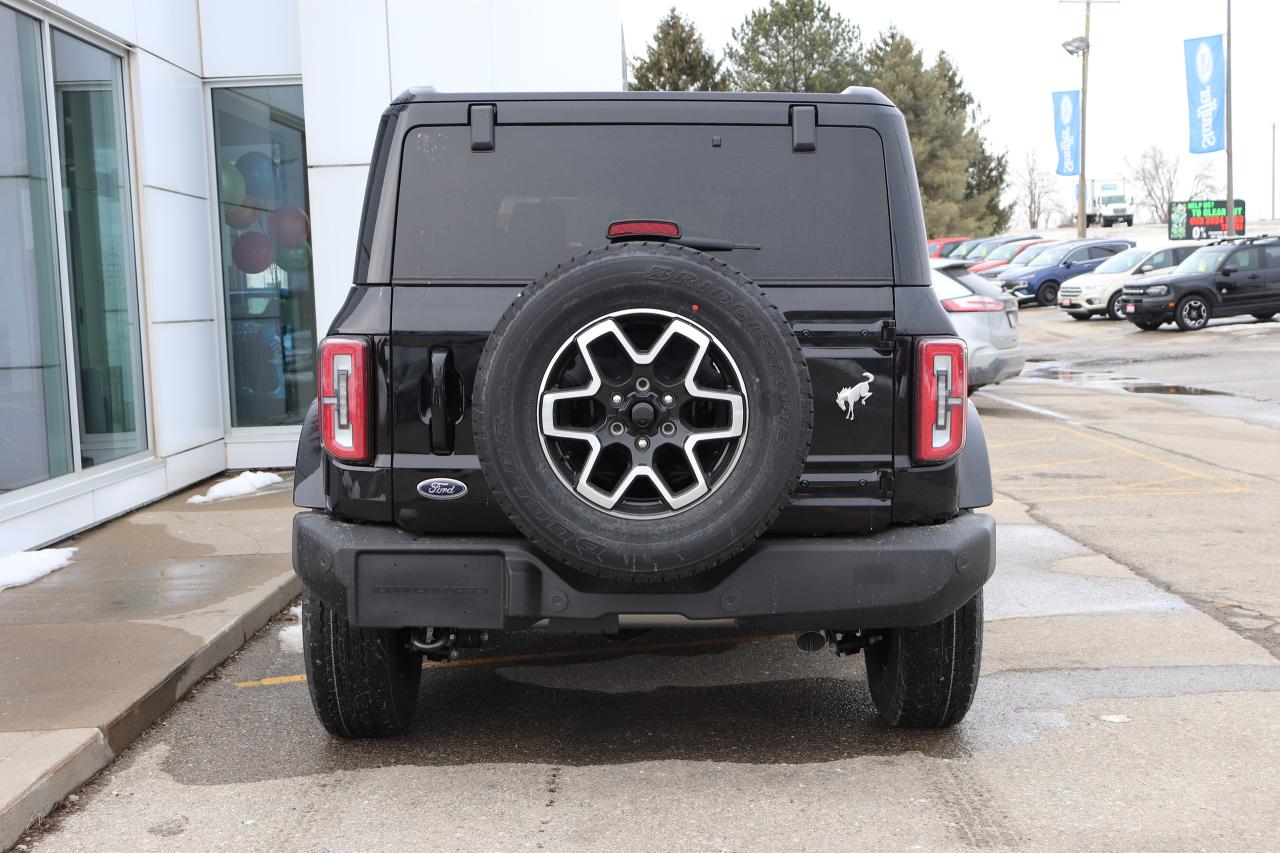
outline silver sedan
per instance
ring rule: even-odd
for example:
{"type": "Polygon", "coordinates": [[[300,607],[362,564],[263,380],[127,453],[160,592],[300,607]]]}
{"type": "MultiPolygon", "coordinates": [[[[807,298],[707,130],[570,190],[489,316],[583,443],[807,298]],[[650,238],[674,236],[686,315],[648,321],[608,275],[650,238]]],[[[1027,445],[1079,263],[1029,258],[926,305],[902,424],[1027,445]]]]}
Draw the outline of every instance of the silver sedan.
{"type": "Polygon", "coordinates": [[[932,262],[932,288],[940,303],[947,312],[958,335],[965,340],[968,348],[968,381],[971,390],[1017,376],[1024,366],[1025,357],[1018,343],[1018,299],[979,275],[967,272],[965,263],[942,259],[932,262]]]}

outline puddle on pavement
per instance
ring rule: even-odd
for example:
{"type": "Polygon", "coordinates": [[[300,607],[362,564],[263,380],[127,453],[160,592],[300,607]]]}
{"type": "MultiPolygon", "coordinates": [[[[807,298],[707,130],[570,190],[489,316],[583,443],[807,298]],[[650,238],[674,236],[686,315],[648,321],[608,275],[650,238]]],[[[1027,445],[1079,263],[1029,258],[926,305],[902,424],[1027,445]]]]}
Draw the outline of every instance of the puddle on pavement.
{"type": "Polygon", "coordinates": [[[1140,394],[1157,394],[1187,396],[1237,396],[1227,392],[1187,385],[1153,382],[1130,376],[1121,375],[1109,370],[1074,369],[1055,362],[1043,362],[1034,365],[1023,371],[1021,378],[1036,380],[1048,380],[1065,382],[1070,384],[1117,389],[1140,394]]]}

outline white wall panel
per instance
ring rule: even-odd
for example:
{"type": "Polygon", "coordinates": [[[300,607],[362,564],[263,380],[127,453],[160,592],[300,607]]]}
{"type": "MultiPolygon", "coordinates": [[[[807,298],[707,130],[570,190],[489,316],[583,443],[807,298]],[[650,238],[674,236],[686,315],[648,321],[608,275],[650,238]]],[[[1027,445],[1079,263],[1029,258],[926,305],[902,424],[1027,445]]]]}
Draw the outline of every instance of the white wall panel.
{"type": "Polygon", "coordinates": [[[392,96],[414,86],[433,86],[441,92],[493,91],[494,87],[492,58],[490,51],[490,3],[486,0],[471,2],[450,2],[446,0],[387,0],[388,30],[392,96]]]}
{"type": "Polygon", "coordinates": [[[312,225],[314,259],[316,327],[318,336],[323,336],[346,297],[351,285],[357,235],[367,173],[367,166],[309,168],[308,173],[310,209],[312,225]]]}
{"type": "Polygon", "coordinates": [[[309,0],[205,0],[199,5],[203,50],[204,76],[208,78],[226,77],[299,75],[301,71],[298,30],[299,5],[310,8],[309,0]]]}
{"type": "Polygon", "coordinates": [[[135,0],[137,41],[138,46],[169,61],[198,76],[202,71],[198,9],[196,0],[135,0]]]}
{"type": "Polygon", "coordinates": [[[138,506],[154,500],[166,492],[166,477],[163,467],[157,467],[149,471],[96,489],[92,492],[95,522],[100,522],[122,514],[138,506]]]}
{"type": "Polygon", "coordinates": [[[170,456],[165,459],[166,491],[173,492],[221,472],[226,468],[225,448],[221,440],[170,456]]]}
{"type": "Polygon", "coordinates": [[[153,323],[150,328],[152,403],[155,413],[156,451],[159,456],[166,456],[223,438],[223,399],[219,376],[219,353],[216,326],[213,322],[153,323]]]}
{"type": "Polygon", "coordinates": [[[81,21],[91,28],[97,30],[126,43],[136,43],[135,6],[134,0],[60,0],[50,5],[81,21]]]}
{"type": "Polygon", "coordinates": [[[207,165],[203,88],[200,79],[146,52],[138,54],[139,100],[135,120],[140,129],[139,145],[142,183],[201,197],[208,194],[207,165]]]}
{"type": "Polygon", "coordinates": [[[380,116],[391,98],[387,53],[387,22],[382,3],[351,3],[344,0],[304,0],[304,14],[300,21],[308,162],[312,165],[345,165],[368,162],[380,116]]]}
{"type": "MultiPolygon", "coordinates": [[[[154,187],[144,187],[142,203],[142,238],[144,279],[148,316],[151,322],[210,320],[215,317],[216,282],[210,244],[211,236],[208,201],[154,187]]],[[[157,388],[157,393],[163,393],[165,389],[157,388]]]]}

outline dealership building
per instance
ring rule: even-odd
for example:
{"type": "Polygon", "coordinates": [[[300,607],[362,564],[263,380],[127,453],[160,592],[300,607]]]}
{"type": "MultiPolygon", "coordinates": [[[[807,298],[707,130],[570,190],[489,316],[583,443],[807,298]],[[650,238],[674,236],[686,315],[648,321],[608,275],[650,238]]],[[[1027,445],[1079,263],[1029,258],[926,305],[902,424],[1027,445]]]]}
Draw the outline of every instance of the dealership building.
{"type": "Polygon", "coordinates": [[[68,0],[60,3],[0,0],[0,555],[52,542],[227,469],[292,466],[301,419],[315,395],[314,352],[349,288],[366,172],[379,115],[392,97],[410,86],[430,85],[442,91],[616,91],[625,88],[625,62],[617,4],[598,0],[473,0],[68,0]]]}

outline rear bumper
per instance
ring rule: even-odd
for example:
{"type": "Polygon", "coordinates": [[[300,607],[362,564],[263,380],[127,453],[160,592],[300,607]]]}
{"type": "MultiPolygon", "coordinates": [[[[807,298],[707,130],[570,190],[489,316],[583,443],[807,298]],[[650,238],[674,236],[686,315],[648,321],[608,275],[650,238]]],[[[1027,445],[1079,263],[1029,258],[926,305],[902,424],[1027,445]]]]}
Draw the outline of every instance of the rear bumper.
{"type": "Polygon", "coordinates": [[[968,368],[968,381],[971,388],[986,385],[994,384],[1019,375],[1025,364],[1025,356],[1020,347],[1015,346],[1007,349],[999,349],[992,347],[984,347],[970,353],[970,360],[968,368]]]}
{"type": "Polygon", "coordinates": [[[864,537],[766,537],[728,565],[701,576],[702,588],[653,592],[644,585],[606,584],[554,565],[521,538],[416,536],[391,526],[344,523],[322,512],[303,512],[293,518],[293,560],[295,570],[308,589],[360,627],[440,627],[496,630],[525,628],[543,619],[602,620],[624,614],[680,615],[690,620],[733,620],[778,630],[886,628],[927,625],[958,609],[982,587],[995,567],[995,522],[989,515],[964,514],[942,525],[894,528],[864,537]]]}

